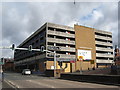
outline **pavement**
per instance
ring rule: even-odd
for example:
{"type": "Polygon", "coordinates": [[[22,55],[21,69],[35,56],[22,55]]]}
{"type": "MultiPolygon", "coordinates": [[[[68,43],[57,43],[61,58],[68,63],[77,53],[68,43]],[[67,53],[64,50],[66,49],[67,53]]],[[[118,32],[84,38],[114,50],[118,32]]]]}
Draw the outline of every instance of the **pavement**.
{"type": "Polygon", "coordinates": [[[0,73],[0,89],[2,89],[2,73],[0,73]]]}
{"type": "MultiPolygon", "coordinates": [[[[93,90],[99,90],[97,89],[105,90],[109,89],[110,90],[120,90],[120,87],[118,86],[108,85],[96,84],[83,82],[79,82],[66,80],[57,79],[49,77],[45,77],[32,75],[22,75],[19,73],[5,73],[5,81],[8,83],[10,83],[8,84],[14,88],[21,89],[25,90],[23,89],[63,89],[67,90],[72,89],[72,90],[77,89],[82,90],[86,89],[93,90]]],[[[4,88],[8,88],[6,87],[8,86],[3,83],[4,88]]]]}
{"type": "MultiPolygon", "coordinates": [[[[97,68],[94,70],[90,69],[92,70],[86,70],[82,71],[82,74],[90,75],[95,74],[101,75],[100,74],[106,75],[110,75],[111,73],[111,67],[106,67],[104,68],[97,68]]],[[[80,74],[80,70],[79,72],[73,72],[73,74],[80,74]]]]}
{"type": "Polygon", "coordinates": [[[11,84],[6,81],[3,81],[2,84],[2,88],[15,88],[15,87],[11,85],[11,84]]]}

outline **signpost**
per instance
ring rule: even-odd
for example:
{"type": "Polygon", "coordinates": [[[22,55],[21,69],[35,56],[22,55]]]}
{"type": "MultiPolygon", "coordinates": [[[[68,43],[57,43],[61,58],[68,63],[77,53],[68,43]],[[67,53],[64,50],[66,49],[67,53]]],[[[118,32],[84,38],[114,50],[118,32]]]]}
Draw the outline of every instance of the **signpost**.
{"type": "Polygon", "coordinates": [[[82,74],[82,66],[83,56],[78,56],[78,60],[80,61],[80,74],[82,74]]]}
{"type": "MultiPolygon", "coordinates": [[[[51,51],[48,52],[54,53],[54,72],[55,77],[56,75],[56,57],[60,57],[60,55],[56,55],[56,51],[60,51],[60,47],[52,46],[48,46],[47,49],[50,50],[55,50],[53,52],[51,51]]],[[[49,56],[53,56],[53,55],[48,54],[49,56]]]]}

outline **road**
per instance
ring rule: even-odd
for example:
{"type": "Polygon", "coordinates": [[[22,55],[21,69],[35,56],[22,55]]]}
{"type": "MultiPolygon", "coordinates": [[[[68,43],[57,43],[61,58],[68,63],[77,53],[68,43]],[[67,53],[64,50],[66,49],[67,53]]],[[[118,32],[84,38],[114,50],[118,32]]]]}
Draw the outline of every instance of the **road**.
{"type": "Polygon", "coordinates": [[[118,86],[107,85],[97,84],[90,83],[80,82],[65,80],[57,79],[49,77],[45,77],[32,75],[22,75],[19,73],[6,73],[4,74],[5,76],[5,81],[9,82],[11,85],[17,88],[23,88],[21,89],[26,88],[53,88],[51,89],[60,88],[65,88],[65,90],[68,88],[70,89],[71,88],[90,88],[94,90],[98,90],[94,88],[104,88],[104,90],[108,89],[111,90],[120,90],[118,86]]]}

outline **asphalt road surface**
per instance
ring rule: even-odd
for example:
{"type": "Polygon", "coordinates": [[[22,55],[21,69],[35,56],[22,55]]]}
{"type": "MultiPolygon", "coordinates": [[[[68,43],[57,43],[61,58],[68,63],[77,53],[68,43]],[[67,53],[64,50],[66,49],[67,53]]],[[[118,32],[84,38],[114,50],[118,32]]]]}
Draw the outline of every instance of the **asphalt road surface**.
{"type": "MultiPolygon", "coordinates": [[[[12,87],[23,89],[27,88],[31,89],[29,88],[42,88],[57,89],[55,88],[59,89],[62,88],[66,90],[67,89],[75,89],[80,88],[78,89],[82,88],[91,89],[89,90],[93,89],[91,90],[97,90],[102,88],[102,90],[120,90],[119,86],[107,85],[97,84],[82,82],[73,81],[65,80],[57,79],[49,77],[45,77],[32,75],[22,75],[19,73],[5,73],[5,75],[4,73],[5,77],[4,81],[10,83],[8,84],[13,86],[12,87]]],[[[5,86],[2,87],[6,88],[5,86]]]]}

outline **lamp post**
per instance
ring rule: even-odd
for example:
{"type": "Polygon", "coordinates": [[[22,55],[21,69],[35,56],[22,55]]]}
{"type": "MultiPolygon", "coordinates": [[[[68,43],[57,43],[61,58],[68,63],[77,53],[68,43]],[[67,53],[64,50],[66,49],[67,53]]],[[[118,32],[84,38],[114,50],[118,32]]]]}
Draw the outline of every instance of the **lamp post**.
{"type": "Polygon", "coordinates": [[[80,74],[82,74],[82,58],[80,61],[80,74]]]}

